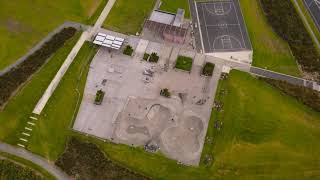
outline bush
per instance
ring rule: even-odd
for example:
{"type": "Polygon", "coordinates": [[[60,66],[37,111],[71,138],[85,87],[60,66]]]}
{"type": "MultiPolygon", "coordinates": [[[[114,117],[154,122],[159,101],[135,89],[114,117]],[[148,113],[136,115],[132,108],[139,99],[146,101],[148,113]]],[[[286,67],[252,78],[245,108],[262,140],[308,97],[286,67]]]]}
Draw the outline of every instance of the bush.
{"type": "Polygon", "coordinates": [[[193,59],[189,57],[181,56],[180,55],[177,59],[176,63],[175,68],[183,70],[188,71],[190,72],[192,67],[193,59]]]}
{"type": "Polygon", "coordinates": [[[136,180],[150,179],[146,177],[137,173],[131,171],[126,168],[119,165],[107,158],[95,144],[83,142],[73,137],[69,142],[65,151],[58,159],[55,164],[73,178],[70,179],[79,179],[102,180],[113,180],[124,179],[136,180]]]}
{"type": "Polygon", "coordinates": [[[127,45],[123,52],[123,54],[130,56],[132,56],[133,50],[133,48],[129,45],[127,45]]]}
{"type": "Polygon", "coordinates": [[[147,61],[150,56],[150,54],[146,53],[144,53],[143,60],[147,61]]]}
{"type": "Polygon", "coordinates": [[[286,82],[272,79],[266,78],[259,78],[266,82],[275,87],[279,89],[286,94],[295,98],[299,101],[317,111],[320,111],[320,92],[301,86],[293,85],[286,82]]]}
{"type": "Polygon", "coordinates": [[[12,180],[16,179],[33,180],[37,180],[44,179],[43,177],[39,176],[36,172],[29,168],[23,167],[19,165],[14,163],[7,160],[0,160],[0,179],[12,179],[12,180]]]}
{"type": "Polygon", "coordinates": [[[72,28],[66,28],[56,34],[38,50],[29,56],[26,60],[10,71],[6,73],[0,77],[0,106],[2,106],[10,97],[13,92],[18,89],[18,87],[22,84],[45,63],[48,58],[53,54],[61,47],[63,46],[65,42],[69,39],[76,33],[76,29],[72,28]]]}
{"type": "Polygon", "coordinates": [[[163,89],[161,89],[160,94],[160,95],[168,98],[171,97],[171,94],[167,88],[163,89]]]}
{"type": "Polygon", "coordinates": [[[105,94],[105,92],[101,90],[98,90],[96,94],[95,103],[97,105],[101,105],[105,94]]]}
{"type": "Polygon", "coordinates": [[[208,76],[212,76],[215,65],[211,63],[207,62],[203,68],[202,73],[202,75],[208,76]]]}
{"type": "Polygon", "coordinates": [[[149,61],[155,63],[157,63],[159,59],[159,55],[158,57],[157,53],[153,52],[150,57],[149,61]]]}
{"type": "MultiPolygon", "coordinates": [[[[291,0],[261,0],[262,6],[269,22],[273,28],[282,38],[288,42],[294,56],[304,71],[317,74],[319,75],[320,69],[320,57],[315,46],[314,45],[312,40],[303,23],[295,9],[294,5],[292,4],[291,0]]],[[[319,82],[320,77],[317,77],[319,82]]]]}

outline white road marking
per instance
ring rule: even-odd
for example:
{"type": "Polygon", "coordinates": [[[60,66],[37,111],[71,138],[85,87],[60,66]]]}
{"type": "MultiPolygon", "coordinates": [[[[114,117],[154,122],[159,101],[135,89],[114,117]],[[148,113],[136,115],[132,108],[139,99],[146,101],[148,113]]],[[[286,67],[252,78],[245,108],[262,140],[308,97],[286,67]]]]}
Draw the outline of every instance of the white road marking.
{"type": "Polygon", "coordinates": [[[22,134],[26,136],[30,136],[30,134],[23,132],[22,134]]]}
{"type": "Polygon", "coordinates": [[[19,146],[25,148],[25,146],[21,144],[16,144],[19,146]]]}
{"type": "Polygon", "coordinates": [[[30,116],[30,119],[37,120],[39,120],[35,117],[30,116]]]}
{"type": "Polygon", "coordinates": [[[23,138],[20,138],[21,141],[27,142],[29,141],[23,138]]]}
{"type": "Polygon", "coordinates": [[[24,128],[27,130],[32,131],[32,129],[27,127],[24,128]]]}
{"type": "Polygon", "coordinates": [[[35,126],[35,123],[29,122],[27,123],[33,126],[35,126]]]}

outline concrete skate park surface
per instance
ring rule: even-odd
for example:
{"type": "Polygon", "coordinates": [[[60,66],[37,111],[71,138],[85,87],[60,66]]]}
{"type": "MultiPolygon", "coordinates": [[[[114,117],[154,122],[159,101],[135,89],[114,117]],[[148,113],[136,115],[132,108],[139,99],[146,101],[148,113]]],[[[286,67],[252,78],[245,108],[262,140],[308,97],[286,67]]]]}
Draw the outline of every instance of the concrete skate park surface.
{"type": "MultiPolygon", "coordinates": [[[[142,146],[151,141],[155,143],[160,147],[160,151],[170,158],[175,159],[182,163],[196,166],[199,162],[207,128],[210,117],[213,100],[213,90],[217,82],[213,80],[214,78],[200,76],[201,67],[194,65],[191,73],[183,72],[170,68],[165,72],[160,65],[142,61],[142,57],[131,57],[123,55],[121,52],[109,52],[107,49],[101,48],[93,60],[91,64],[89,73],[82,102],[73,129],[79,131],[118,143],[128,144],[134,146],[142,146]],[[102,105],[94,105],[95,94],[100,88],[105,92],[105,97],[102,105]],[[160,97],[160,90],[163,88],[168,88],[171,93],[171,98],[160,97]],[[154,71],[153,77],[149,77],[142,73],[147,69],[154,71]]],[[[162,52],[161,48],[168,48],[155,45],[155,48],[149,47],[146,49],[156,49],[162,52]]]]}

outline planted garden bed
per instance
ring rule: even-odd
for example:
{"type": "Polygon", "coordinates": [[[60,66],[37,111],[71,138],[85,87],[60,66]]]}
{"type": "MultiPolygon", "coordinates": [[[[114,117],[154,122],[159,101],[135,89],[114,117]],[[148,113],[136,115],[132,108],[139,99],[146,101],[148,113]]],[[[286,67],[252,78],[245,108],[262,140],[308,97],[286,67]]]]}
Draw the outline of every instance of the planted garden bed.
{"type": "Polygon", "coordinates": [[[203,68],[202,73],[202,75],[207,76],[212,76],[213,74],[213,72],[215,65],[211,63],[207,62],[203,68]]]}
{"type": "Polygon", "coordinates": [[[190,72],[192,68],[193,59],[189,57],[182,56],[178,56],[176,63],[175,68],[190,72]]]}

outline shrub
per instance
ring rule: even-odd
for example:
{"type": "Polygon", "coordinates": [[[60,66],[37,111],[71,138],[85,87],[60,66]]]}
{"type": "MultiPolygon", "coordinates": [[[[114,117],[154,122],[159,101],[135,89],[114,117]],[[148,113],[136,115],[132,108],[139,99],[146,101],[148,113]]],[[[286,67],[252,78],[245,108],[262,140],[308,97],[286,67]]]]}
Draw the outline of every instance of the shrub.
{"type": "Polygon", "coordinates": [[[133,48],[129,45],[127,45],[123,52],[123,54],[130,56],[132,56],[133,50],[133,48]]]}
{"type": "MultiPolygon", "coordinates": [[[[261,0],[261,3],[269,23],[271,24],[273,28],[282,38],[288,42],[294,56],[304,71],[319,74],[320,70],[320,57],[315,47],[311,38],[298,14],[295,9],[294,5],[292,4],[291,0],[261,0]]],[[[317,77],[319,82],[320,77],[317,77]]]]}
{"type": "Polygon", "coordinates": [[[158,57],[157,53],[153,52],[150,57],[149,61],[155,63],[157,63],[159,59],[159,55],[158,57]]]}
{"type": "Polygon", "coordinates": [[[33,180],[37,180],[44,179],[43,177],[39,176],[36,172],[29,168],[20,166],[20,165],[14,163],[7,160],[0,160],[0,179],[16,179],[33,180]]]}
{"type": "Polygon", "coordinates": [[[161,89],[160,94],[160,95],[168,98],[171,97],[171,94],[167,88],[163,89],[161,89]]]}
{"type": "Polygon", "coordinates": [[[2,106],[10,97],[13,92],[18,89],[18,87],[22,84],[45,63],[48,58],[53,54],[61,47],[63,46],[65,42],[69,39],[76,33],[76,29],[72,28],[65,28],[55,35],[38,50],[32,54],[23,62],[16,67],[11,70],[0,77],[0,106],[2,106]]]}
{"type": "Polygon", "coordinates": [[[147,61],[150,56],[150,54],[146,53],[144,53],[143,60],[147,61]]]}
{"type": "Polygon", "coordinates": [[[203,75],[208,76],[212,76],[215,65],[211,63],[207,62],[203,68],[202,73],[203,75]]]}
{"type": "Polygon", "coordinates": [[[266,78],[260,78],[274,87],[278,88],[279,89],[283,92],[290,96],[291,96],[297,99],[297,100],[310,107],[317,111],[320,111],[320,92],[310,89],[306,87],[294,85],[288,83],[283,81],[266,78]]]}
{"type": "Polygon", "coordinates": [[[192,67],[193,59],[189,57],[181,56],[180,55],[177,59],[176,63],[175,68],[183,70],[188,71],[190,72],[192,67]]]}
{"type": "Polygon", "coordinates": [[[98,90],[96,94],[95,103],[97,105],[101,105],[105,94],[105,92],[101,90],[98,90]]]}
{"type": "Polygon", "coordinates": [[[137,173],[133,172],[126,168],[121,166],[107,158],[95,144],[80,141],[76,138],[72,138],[69,142],[65,151],[58,159],[55,164],[68,174],[73,179],[79,179],[102,180],[116,180],[121,179],[140,180],[149,179],[149,178],[137,173]]]}

